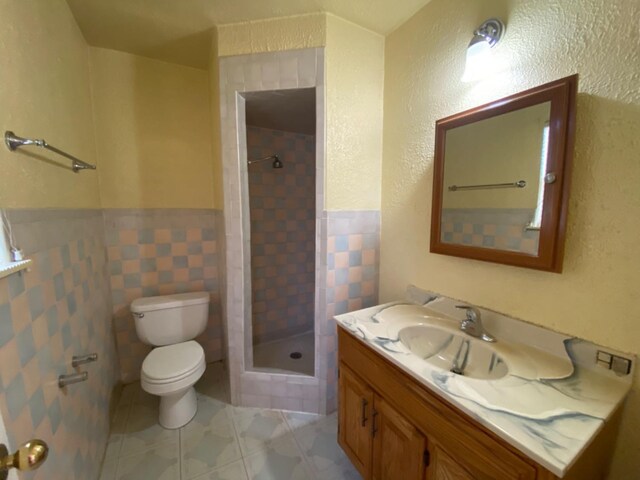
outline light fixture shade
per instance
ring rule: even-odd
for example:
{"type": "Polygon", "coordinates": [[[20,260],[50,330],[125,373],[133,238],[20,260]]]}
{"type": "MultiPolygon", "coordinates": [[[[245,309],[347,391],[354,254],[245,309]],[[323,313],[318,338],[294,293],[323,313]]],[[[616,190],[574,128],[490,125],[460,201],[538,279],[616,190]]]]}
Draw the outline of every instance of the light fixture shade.
{"type": "Polygon", "coordinates": [[[493,18],[486,21],[475,31],[472,39],[467,48],[465,71],[462,78],[463,81],[470,81],[481,77],[489,68],[486,64],[488,53],[500,40],[504,34],[505,28],[504,24],[498,19],[493,18]]]}
{"type": "Polygon", "coordinates": [[[462,79],[464,81],[471,81],[481,77],[486,68],[485,63],[486,57],[491,47],[483,38],[482,40],[475,43],[470,44],[467,49],[465,70],[462,79]]]}

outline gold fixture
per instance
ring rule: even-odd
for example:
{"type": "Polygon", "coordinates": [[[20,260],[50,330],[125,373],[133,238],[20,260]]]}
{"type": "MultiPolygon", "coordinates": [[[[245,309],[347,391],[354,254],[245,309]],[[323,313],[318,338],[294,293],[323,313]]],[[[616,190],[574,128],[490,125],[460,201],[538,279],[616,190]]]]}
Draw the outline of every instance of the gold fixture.
{"type": "Polygon", "coordinates": [[[49,449],[47,444],[43,441],[38,439],[34,439],[22,444],[14,454],[9,454],[7,448],[4,444],[0,444],[0,480],[6,480],[8,474],[8,470],[12,468],[16,468],[21,471],[28,471],[33,470],[41,466],[47,458],[49,449]]]}

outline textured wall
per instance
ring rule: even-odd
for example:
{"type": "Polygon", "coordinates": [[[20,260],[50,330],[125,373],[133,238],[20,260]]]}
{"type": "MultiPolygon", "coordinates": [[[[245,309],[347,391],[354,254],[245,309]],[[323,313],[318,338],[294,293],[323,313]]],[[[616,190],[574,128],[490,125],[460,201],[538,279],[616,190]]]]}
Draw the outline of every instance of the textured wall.
{"type": "Polygon", "coordinates": [[[226,56],[319,47],[324,46],[326,41],[326,16],[320,13],[314,14],[286,17],[217,26],[218,38],[218,55],[222,57],[226,56]]]}
{"type": "MultiPolygon", "coordinates": [[[[638,88],[640,57],[640,4],[632,0],[591,0],[579,1],[523,0],[466,2],[462,0],[434,0],[386,39],[385,115],[381,287],[382,301],[400,297],[407,282],[625,351],[639,353],[640,339],[637,314],[640,254],[636,244],[640,234],[640,189],[640,163],[636,160],[640,144],[640,92],[638,88]],[[576,72],[581,74],[578,99],[577,132],[564,269],[560,275],[428,253],[435,121],[445,116],[576,72]],[[477,25],[490,16],[501,16],[507,23],[507,34],[495,51],[493,61],[495,74],[483,81],[461,83],[467,45],[477,25]]],[[[625,411],[611,478],[625,479],[640,471],[637,446],[640,442],[640,394],[637,380],[625,411]]]]}
{"type": "Polygon", "coordinates": [[[383,114],[384,52],[384,37],[335,16],[327,15],[326,72],[327,157],[326,210],[379,210],[381,201],[381,163],[383,114]]]}
{"type": "Polygon", "coordinates": [[[139,379],[142,362],[151,349],[138,339],[133,318],[129,307],[132,301],[141,297],[200,291],[208,291],[211,297],[208,325],[205,332],[196,339],[204,347],[207,363],[222,359],[222,337],[220,311],[217,230],[223,221],[219,211],[204,209],[108,209],[104,211],[106,242],[108,254],[110,280],[113,302],[113,314],[117,347],[122,381],[126,383],[139,379]]]}
{"type": "Polygon", "coordinates": [[[109,430],[109,405],[112,388],[117,378],[117,362],[110,315],[111,308],[102,215],[99,210],[22,209],[8,211],[14,225],[16,238],[34,262],[29,271],[0,279],[0,354],[1,372],[0,409],[8,433],[10,450],[33,437],[40,438],[50,444],[49,457],[43,466],[27,478],[40,479],[54,479],[63,478],[81,480],[97,478],[109,430]],[[88,381],[60,389],[57,384],[57,375],[77,372],[88,371],[88,381]],[[98,361],[75,369],[71,367],[71,356],[94,352],[98,354],[98,361]]]}
{"type": "MultiPolygon", "coordinates": [[[[19,136],[46,139],[49,143],[90,163],[97,163],[91,108],[90,84],[87,46],[64,0],[27,0],[18,2],[4,1],[0,3],[0,15],[5,26],[0,32],[0,44],[5,54],[0,56],[0,69],[3,73],[0,85],[0,109],[3,113],[0,127],[0,131],[12,130],[19,136]]],[[[97,208],[99,204],[97,172],[85,171],[77,175],[71,173],[69,160],[36,147],[27,147],[12,153],[3,144],[0,150],[0,176],[3,180],[0,190],[0,207],[70,207],[97,208]]]]}
{"type": "Polygon", "coordinates": [[[212,132],[207,71],[162,62],[111,50],[90,48],[92,87],[98,156],[101,162],[99,173],[101,201],[104,208],[212,208],[213,204],[212,132]]]}
{"type": "Polygon", "coordinates": [[[214,198],[213,207],[221,210],[224,204],[223,193],[223,175],[222,162],[221,129],[220,94],[219,61],[218,60],[218,37],[217,32],[215,29],[210,36],[211,47],[208,70],[209,82],[209,88],[211,123],[212,157],[214,198]]]}
{"type": "Polygon", "coordinates": [[[271,160],[255,163],[248,167],[249,199],[251,230],[252,333],[254,344],[314,330],[314,301],[315,285],[316,191],[315,136],[247,126],[247,152],[250,159],[262,158],[276,153],[284,164],[282,169],[273,169],[271,160]]]}

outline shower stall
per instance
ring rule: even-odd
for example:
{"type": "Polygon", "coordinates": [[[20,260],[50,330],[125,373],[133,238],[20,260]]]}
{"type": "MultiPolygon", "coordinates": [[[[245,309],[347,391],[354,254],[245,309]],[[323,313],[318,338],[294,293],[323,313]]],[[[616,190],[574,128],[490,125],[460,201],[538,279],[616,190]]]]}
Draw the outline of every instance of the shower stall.
{"type": "Polygon", "coordinates": [[[335,338],[327,312],[327,223],[324,208],[324,163],[325,157],[324,92],[324,49],[315,48],[226,57],[220,60],[220,98],[224,195],[226,280],[223,307],[231,401],[237,405],[323,413],[327,411],[328,382],[335,383],[335,356],[322,353],[335,351],[335,338]]]}
{"type": "Polygon", "coordinates": [[[245,100],[250,238],[252,343],[252,371],[314,375],[314,343],[315,244],[316,230],[315,191],[316,173],[315,150],[315,89],[291,89],[283,90],[245,93],[245,100]]]}

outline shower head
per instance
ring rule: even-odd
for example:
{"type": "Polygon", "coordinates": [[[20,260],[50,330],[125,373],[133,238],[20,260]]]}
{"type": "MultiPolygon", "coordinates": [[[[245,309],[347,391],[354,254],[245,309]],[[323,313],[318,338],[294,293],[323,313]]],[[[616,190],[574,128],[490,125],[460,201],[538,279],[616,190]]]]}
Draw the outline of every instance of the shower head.
{"type": "Polygon", "coordinates": [[[273,159],[272,168],[277,169],[283,168],[283,164],[281,160],[279,158],[277,154],[273,154],[263,158],[255,159],[248,160],[248,164],[251,165],[251,164],[267,160],[269,160],[273,159]]]}

